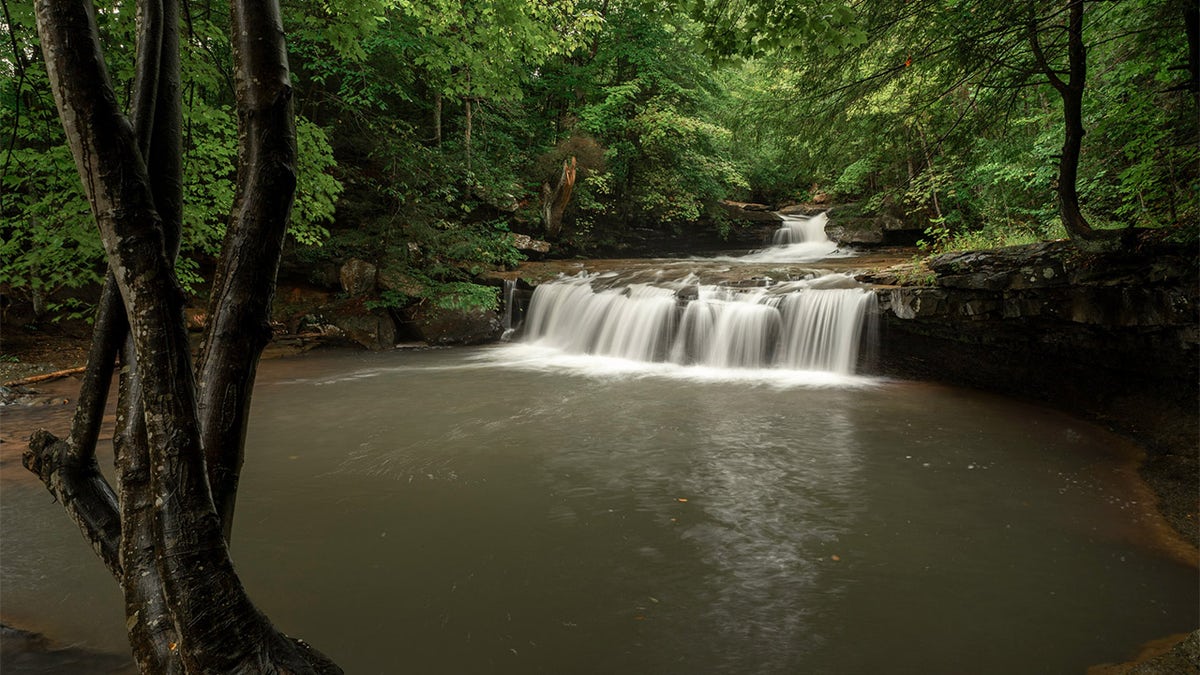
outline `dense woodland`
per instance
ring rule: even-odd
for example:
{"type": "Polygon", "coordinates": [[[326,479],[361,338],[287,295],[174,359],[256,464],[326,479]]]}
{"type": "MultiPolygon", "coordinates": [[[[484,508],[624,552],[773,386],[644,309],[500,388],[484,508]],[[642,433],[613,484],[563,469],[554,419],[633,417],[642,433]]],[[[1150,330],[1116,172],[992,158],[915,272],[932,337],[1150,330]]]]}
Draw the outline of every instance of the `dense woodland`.
{"type": "Polygon", "coordinates": [[[1199,71],[1198,9],[1189,1],[1066,2],[1058,4],[933,0],[857,3],[752,0],[745,3],[500,0],[477,2],[210,2],[41,0],[33,6],[1,0],[7,40],[0,67],[0,129],[3,133],[0,288],[47,318],[89,315],[97,287],[94,336],[69,437],[36,432],[22,458],[76,523],[123,591],[132,654],[142,672],[341,672],[308,644],[281,634],[248,598],[228,555],[257,359],[271,336],[270,307],[281,258],[310,281],[352,257],[371,260],[399,282],[371,302],[394,309],[418,301],[449,308],[496,306],[496,290],[476,283],[480,270],[518,263],[517,232],[552,240],[561,256],[603,251],[644,233],[734,229],[716,205],[722,200],[855,204],[850,212],[888,214],[923,226],[925,252],[1068,236],[1083,249],[1121,249],[1164,240],[1196,246],[1199,71]],[[100,473],[95,450],[108,395],[116,379],[115,482],[100,473]],[[185,291],[208,298],[208,320],[197,359],[185,327],[185,291]]]}
{"type": "MultiPolygon", "coordinates": [[[[886,211],[925,227],[927,250],[998,245],[1064,236],[1056,194],[1065,131],[1064,98],[1055,87],[1070,79],[1070,5],[1030,5],[989,0],[851,3],[683,3],[627,0],[417,2],[289,2],[283,8],[296,101],[299,146],[298,189],[288,237],[288,261],[312,269],[359,256],[412,279],[408,293],[449,306],[495,303],[494,291],[470,283],[479,268],[518,262],[508,231],[555,240],[560,254],[589,254],[622,241],[632,229],[729,228],[713,206],[722,198],[781,205],[823,195],[870,213],[886,211]],[[559,218],[547,208],[569,162],[576,180],[559,218]]],[[[1082,213],[1093,228],[1166,227],[1173,237],[1194,241],[1198,214],[1197,18],[1194,3],[1172,0],[1082,3],[1080,22],[1085,71],[1079,79],[1082,130],[1077,186],[1082,213]]],[[[17,300],[32,301],[51,316],[90,311],[73,289],[98,284],[103,274],[101,247],[54,108],[30,4],[5,1],[6,44],[0,54],[0,127],[3,131],[0,284],[17,300]]],[[[183,16],[182,82],[186,208],[178,272],[188,288],[199,293],[221,245],[234,188],[237,133],[226,7],[212,2],[188,2],[183,16]]],[[[132,106],[136,29],[134,2],[100,2],[96,14],[115,89],[132,106]]],[[[391,290],[382,301],[397,306],[416,299],[391,290]]]]}

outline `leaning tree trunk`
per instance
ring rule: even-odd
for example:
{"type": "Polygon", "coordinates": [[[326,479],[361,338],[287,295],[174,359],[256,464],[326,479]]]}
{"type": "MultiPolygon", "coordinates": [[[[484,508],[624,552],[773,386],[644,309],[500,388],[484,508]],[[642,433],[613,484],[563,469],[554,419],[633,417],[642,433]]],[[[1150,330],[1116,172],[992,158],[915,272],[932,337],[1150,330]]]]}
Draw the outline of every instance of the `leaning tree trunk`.
{"type": "MultiPolygon", "coordinates": [[[[179,239],[179,151],[178,6],[175,0],[147,0],[139,5],[143,28],[135,111],[137,130],[122,113],[106,71],[90,0],[38,0],[37,20],[53,94],[109,260],[110,272],[85,385],[70,438],[63,442],[42,431],[32,440],[24,461],[60,500],[124,588],[130,636],[139,668],[146,672],[340,672],[334,664],[302,642],[283,636],[250,602],[230,561],[221,517],[210,488],[196,383],[183,316],[184,296],[174,276],[173,262],[179,239]],[[124,338],[127,324],[129,338],[122,367],[116,496],[95,465],[96,417],[108,388],[116,345],[124,338]]],[[[283,37],[277,2],[232,0],[232,32],[238,76],[239,117],[256,121],[242,126],[239,207],[224,254],[218,290],[236,298],[260,291],[262,296],[246,303],[214,301],[218,314],[212,325],[232,326],[227,334],[208,338],[211,345],[258,334],[265,321],[280,251],[271,245],[289,210],[294,186],[294,139],[283,37]],[[264,218],[249,215],[265,210],[277,210],[264,218]],[[262,164],[275,179],[261,179],[262,164]]],[[[257,355],[256,351],[233,380],[219,377],[213,381],[247,401],[257,355]]],[[[221,436],[239,438],[238,450],[210,449],[222,461],[240,449],[245,415],[221,436]]],[[[229,357],[230,348],[211,348],[206,363],[229,357]]]]}
{"type": "Polygon", "coordinates": [[[542,216],[548,238],[557,238],[561,231],[563,215],[571,197],[576,180],[577,161],[575,157],[565,160],[556,185],[552,188],[549,182],[542,184],[542,216]]]}

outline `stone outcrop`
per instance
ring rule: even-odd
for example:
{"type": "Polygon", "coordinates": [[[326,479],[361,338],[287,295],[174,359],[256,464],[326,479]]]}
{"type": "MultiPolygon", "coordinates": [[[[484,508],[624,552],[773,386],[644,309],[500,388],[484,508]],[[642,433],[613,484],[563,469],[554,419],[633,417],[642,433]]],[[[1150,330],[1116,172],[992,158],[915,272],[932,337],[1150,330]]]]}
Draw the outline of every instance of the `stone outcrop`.
{"type": "Polygon", "coordinates": [[[464,310],[440,308],[432,305],[422,304],[410,309],[405,326],[410,336],[431,345],[478,344],[497,340],[503,332],[498,312],[490,310],[464,310]]]}
{"type": "Polygon", "coordinates": [[[923,236],[923,230],[904,221],[894,215],[884,214],[869,216],[843,216],[839,214],[839,209],[835,207],[829,211],[830,221],[826,228],[827,236],[838,244],[860,246],[906,246],[913,245],[923,236]]]}
{"type": "Polygon", "coordinates": [[[723,213],[731,219],[756,223],[766,223],[777,224],[782,223],[782,217],[772,211],[770,205],[736,202],[726,200],[720,202],[723,213]]]}
{"type": "Polygon", "coordinates": [[[526,257],[526,259],[535,260],[541,259],[551,251],[551,244],[546,241],[536,239],[526,234],[514,233],[510,235],[511,239],[512,245],[526,257]]]}
{"type": "Polygon", "coordinates": [[[318,337],[325,341],[346,342],[374,351],[392,349],[397,341],[397,325],[390,312],[385,309],[368,307],[364,298],[359,296],[322,304],[304,313],[298,313],[289,319],[286,327],[289,333],[318,337]]]}
{"type": "Polygon", "coordinates": [[[779,214],[786,216],[799,216],[810,217],[830,210],[831,208],[828,204],[822,203],[806,203],[802,204],[791,204],[783,206],[777,210],[779,214]]]}
{"type": "MultiPolygon", "coordinates": [[[[879,367],[884,373],[909,378],[937,380],[1029,398],[1090,418],[1136,439],[1151,453],[1147,466],[1162,464],[1164,481],[1196,474],[1200,369],[1200,341],[1197,261],[1193,252],[1160,252],[1155,255],[1085,255],[1063,241],[985,251],[947,254],[930,259],[923,285],[884,287],[877,291],[882,312],[879,367]]],[[[1195,480],[1191,480],[1191,509],[1165,514],[1176,528],[1196,542],[1195,480]]],[[[891,281],[885,273],[859,276],[869,282],[891,281]]],[[[1155,476],[1146,476],[1160,494],[1171,486],[1154,484],[1155,476]]]]}

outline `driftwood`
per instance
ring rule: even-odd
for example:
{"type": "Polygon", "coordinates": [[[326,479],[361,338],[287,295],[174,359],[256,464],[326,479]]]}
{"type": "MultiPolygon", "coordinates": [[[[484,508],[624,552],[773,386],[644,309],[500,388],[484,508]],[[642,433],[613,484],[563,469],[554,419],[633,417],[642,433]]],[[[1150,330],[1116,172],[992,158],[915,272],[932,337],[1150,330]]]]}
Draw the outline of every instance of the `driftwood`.
{"type": "Polygon", "coordinates": [[[59,379],[73,375],[84,373],[86,370],[86,366],[76,367],[38,375],[31,376],[3,383],[3,386],[10,387],[22,386],[32,384],[59,379]]]}

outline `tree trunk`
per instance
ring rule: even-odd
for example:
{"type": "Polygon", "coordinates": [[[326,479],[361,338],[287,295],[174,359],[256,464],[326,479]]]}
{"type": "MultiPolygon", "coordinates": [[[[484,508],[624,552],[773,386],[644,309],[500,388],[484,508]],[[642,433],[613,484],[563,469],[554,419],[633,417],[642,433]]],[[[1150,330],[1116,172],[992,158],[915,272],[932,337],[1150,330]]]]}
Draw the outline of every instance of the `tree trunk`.
{"type": "Polygon", "coordinates": [[[1030,43],[1039,67],[1062,98],[1065,132],[1056,190],[1063,224],[1071,239],[1077,241],[1089,241],[1097,238],[1097,234],[1084,217],[1079,206],[1077,187],[1079,160],[1085,130],[1082,123],[1082,103],[1086,77],[1086,56],[1082,33],[1084,0],[1068,0],[1067,51],[1067,80],[1063,81],[1054,67],[1048,61],[1041,47],[1038,23],[1036,19],[1030,21],[1030,43]]]}
{"type": "Polygon", "coordinates": [[[573,156],[564,161],[557,184],[552,188],[549,183],[544,183],[542,187],[542,214],[547,236],[552,239],[558,237],[561,231],[563,215],[571,197],[576,179],[577,160],[573,156]]]}
{"type": "MultiPolygon", "coordinates": [[[[107,391],[113,345],[125,331],[115,320],[106,320],[94,343],[87,388],[70,441],[64,443],[41,431],[31,443],[24,461],[62,501],[124,589],[131,643],[140,669],[149,672],[339,672],[335,665],[303,643],[281,635],[248,599],[229,559],[223,524],[210,488],[198,402],[206,399],[196,386],[183,314],[184,296],[174,276],[173,261],[179,240],[179,103],[176,0],[145,1],[134,127],[120,111],[103,58],[89,0],[39,0],[35,10],[49,77],[66,136],[101,234],[113,281],[102,309],[123,308],[130,336],[123,360],[120,433],[116,440],[119,505],[94,463],[96,401],[107,391]],[[160,30],[151,27],[160,9],[160,30]],[[119,290],[120,304],[112,299],[112,288],[119,290]]],[[[243,372],[212,378],[237,421],[232,427],[213,425],[240,442],[211,449],[219,468],[240,460],[245,410],[258,352],[238,358],[226,342],[260,339],[273,290],[282,236],[294,188],[294,144],[286,59],[277,2],[233,0],[231,31],[239,76],[238,99],[241,130],[238,207],[223,254],[219,291],[232,289],[233,300],[217,299],[206,352],[211,368],[221,369],[220,359],[237,358],[243,372]]]]}
{"type": "Polygon", "coordinates": [[[435,92],[434,96],[433,117],[432,121],[434,129],[433,140],[435,147],[441,147],[442,143],[442,110],[443,98],[441,92],[435,92]]]}
{"type": "Polygon", "coordinates": [[[273,334],[268,318],[295,188],[296,142],[291,88],[283,29],[276,4],[234,1],[232,26],[239,125],[239,172],[234,207],[213,285],[205,343],[199,360],[200,414],[212,493],[227,541],[231,532],[237,487],[243,462],[246,427],[258,359],[273,334]]]}
{"type": "Polygon", "coordinates": [[[466,164],[466,170],[469,175],[472,170],[472,149],[471,145],[472,141],[472,100],[468,97],[465,101],[465,118],[464,141],[466,164]]]}

